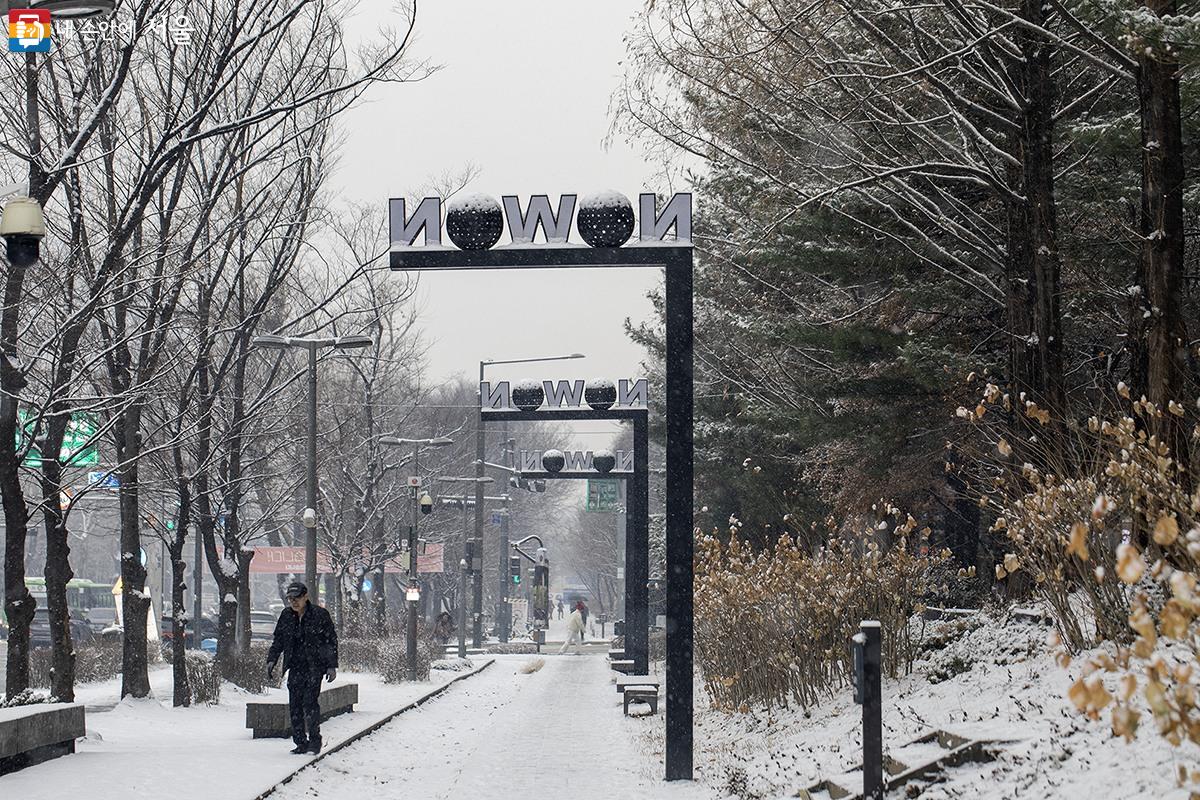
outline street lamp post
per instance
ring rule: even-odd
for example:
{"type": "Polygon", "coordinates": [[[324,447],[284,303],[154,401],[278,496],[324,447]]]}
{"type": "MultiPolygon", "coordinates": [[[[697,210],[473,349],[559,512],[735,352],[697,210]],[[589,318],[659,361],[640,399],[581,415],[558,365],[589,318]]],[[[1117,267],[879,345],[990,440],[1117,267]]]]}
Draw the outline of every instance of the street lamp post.
{"type": "Polygon", "coordinates": [[[298,348],[308,350],[308,418],[306,504],[302,517],[302,523],[306,529],[305,552],[305,584],[314,592],[313,597],[318,597],[316,562],[317,548],[317,446],[316,442],[317,422],[317,350],[324,348],[348,349],[368,347],[374,344],[374,340],[367,336],[348,336],[321,338],[263,335],[252,338],[251,343],[254,347],[279,349],[298,348]]]}
{"type": "MultiPolygon", "coordinates": [[[[412,520],[408,530],[408,566],[409,592],[418,586],[418,516],[421,506],[427,501],[432,504],[428,497],[421,496],[421,480],[419,470],[419,456],[421,447],[442,447],[452,445],[454,441],[446,437],[438,437],[426,439],[412,439],[384,436],[379,439],[381,444],[402,446],[409,444],[413,445],[413,476],[410,482],[413,492],[412,520]]],[[[408,677],[410,681],[417,681],[417,628],[419,599],[407,598],[409,612],[408,617],[406,644],[406,651],[408,666],[408,677]]]]}
{"type": "MultiPolygon", "coordinates": [[[[508,642],[511,622],[511,611],[506,599],[508,591],[507,574],[508,542],[507,521],[502,521],[501,529],[499,582],[500,592],[497,600],[498,610],[497,628],[501,642],[508,642]]],[[[484,382],[486,367],[495,365],[545,362],[585,358],[583,353],[573,353],[565,355],[517,359],[481,359],[479,366],[479,384],[484,382]]],[[[474,583],[474,607],[473,646],[477,648],[482,645],[482,569],[476,573],[474,583]]],[[[485,431],[481,415],[477,428],[476,477],[483,477],[486,455],[485,431]]],[[[476,487],[475,538],[481,547],[483,533],[483,489],[481,484],[476,487]]],[[[508,447],[507,429],[504,434],[505,447],[508,447]]],[[[482,409],[482,397],[479,404],[482,409]]]]}
{"type": "MultiPolygon", "coordinates": [[[[473,586],[475,591],[475,601],[473,611],[473,647],[477,648],[482,646],[481,635],[481,614],[482,566],[477,569],[475,564],[471,562],[470,567],[474,574],[473,586]]],[[[493,482],[493,478],[486,476],[463,477],[439,476],[438,481],[450,483],[472,483],[476,485],[475,495],[472,501],[476,506],[476,522],[479,523],[480,510],[487,499],[484,495],[484,485],[493,482]]],[[[481,537],[474,537],[476,552],[472,560],[478,559],[480,565],[482,565],[483,551],[481,537]]],[[[470,549],[468,545],[468,530],[464,525],[464,540],[463,544],[464,554],[470,549]]],[[[468,506],[468,498],[464,495],[463,499],[464,517],[468,506]]]]}

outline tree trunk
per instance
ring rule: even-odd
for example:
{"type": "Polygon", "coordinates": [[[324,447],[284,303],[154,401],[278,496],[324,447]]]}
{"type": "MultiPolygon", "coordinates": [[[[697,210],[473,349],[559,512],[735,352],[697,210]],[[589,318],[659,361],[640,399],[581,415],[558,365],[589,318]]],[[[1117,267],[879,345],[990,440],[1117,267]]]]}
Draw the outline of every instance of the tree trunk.
{"type": "Polygon", "coordinates": [[[149,597],[145,592],[146,569],[141,564],[139,481],[140,435],[140,407],[133,405],[122,413],[118,422],[118,435],[122,446],[118,449],[119,473],[120,525],[123,635],[122,674],[121,696],[147,697],[150,691],[147,656],[147,614],[150,607],[149,597]]]}
{"type": "MultiPolygon", "coordinates": [[[[192,699],[191,688],[186,669],[186,627],[184,623],[187,605],[185,575],[186,564],[184,553],[190,521],[190,495],[186,481],[181,475],[177,480],[177,489],[179,500],[179,511],[169,549],[172,563],[171,602],[173,692],[173,707],[190,706],[192,699]]],[[[199,619],[192,623],[193,635],[198,648],[200,640],[199,619]]]]}
{"type": "MultiPolygon", "coordinates": [[[[1019,448],[1023,459],[1038,464],[1059,463],[1067,411],[1063,372],[1061,317],[1059,304],[1061,261],[1058,249],[1053,151],[1053,109],[1055,88],[1051,72],[1051,48],[1040,36],[1020,29],[1013,34],[1024,56],[1012,69],[1012,75],[1024,98],[1024,110],[1018,121],[1022,130],[1012,138],[1011,149],[1020,165],[1011,170],[1012,185],[1023,198],[1008,202],[1008,238],[1007,312],[1010,341],[1010,376],[1016,415],[1014,448],[1019,448]],[[1026,416],[1022,396],[1052,414],[1050,424],[1042,427],[1026,416]],[[1028,436],[1035,434],[1042,445],[1029,453],[1028,436]]],[[[1046,15],[1041,0],[1021,0],[1021,15],[1035,25],[1044,26],[1046,15]]]]}
{"type": "Polygon", "coordinates": [[[47,434],[42,443],[42,471],[41,476],[44,518],[46,533],[46,551],[45,576],[52,651],[51,694],[61,702],[74,702],[75,656],[71,635],[70,612],[67,596],[67,584],[74,576],[69,560],[70,552],[67,527],[62,507],[62,466],[59,457],[70,414],[68,409],[59,406],[48,418],[47,434]]]}
{"type": "MultiPolygon", "coordinates": [[[[1134,400],[1144,396],[1162,411],[1162,416],[1150,422],[1150,431],[1169,447],[1180,468],[1180,479],[1188,492],[1192,486],[1188,433],[1191,404],[1185,397],[1184,378],[1188,371],[1187,328],[1183,314],[1184,284],[1184,234],[1183,185],[1185,174],[1181,121],[1181,105],[1178,60],[1157,48],[1148,53],[1139,47],[1138,89],[1141,125],[1142,175],[1140,229],[1142,242],[1137,274],[1140,296],[1131,319],[1133,352],[1131,387],[1134,400]],[[1185,413],[1180,417],[1169,412],[1170,400],[1179,403],[1185,413]]],[[[1147,0],[1143,6],[1161,17],[1177,13],[1177,0],[1147,0]]]]}
{"type": "Polygon", "coordinates": [[[0,498],[3,504],[5,520],[5,614],[10,627],[7,644],[6,693],[9,698],[29,687],[29,628],[37,604],[25,585],[25,567],[28,512],[19,476],[19,457],[17,441],[17,425],[18,395],[25,382],[20,370],[16,347],[25,269],[10,264],[5,283],[4,306],[0,318],[0,498]]]}

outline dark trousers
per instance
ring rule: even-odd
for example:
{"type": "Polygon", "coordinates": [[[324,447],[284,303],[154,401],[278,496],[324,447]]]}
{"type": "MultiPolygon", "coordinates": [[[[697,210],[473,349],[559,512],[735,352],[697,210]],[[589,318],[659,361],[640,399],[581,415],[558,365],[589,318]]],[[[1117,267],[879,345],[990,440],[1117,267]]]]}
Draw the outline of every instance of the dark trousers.
{"type": "Polygon", "coordinates": [[[287,685],[289,693],[289,709],[294,742],[299,746],[312,741],[321,741],[319,697],[323,673],[306,665],[289,666],[287,685]]]}

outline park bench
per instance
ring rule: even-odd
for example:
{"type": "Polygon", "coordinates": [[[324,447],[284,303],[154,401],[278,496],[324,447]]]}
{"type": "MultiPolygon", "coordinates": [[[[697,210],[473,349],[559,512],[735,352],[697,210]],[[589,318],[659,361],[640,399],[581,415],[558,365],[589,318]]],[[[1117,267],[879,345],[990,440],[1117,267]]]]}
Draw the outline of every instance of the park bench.
{"type": "Polygon", "coordinates": [[[651,687],[657,690],[661,683],[658,677],[647,675],[623,675],[616,678],[615,682],[618,693],[624,693],[628,687],[651,687]]]}
{"type": "Polygon", "coordinates": [[[623,693],[623,712],[625,716],[629,716],[629,707],[631,703],[636,702],[648,703],[650,705],[652,714],[656,714],[658,705],[659,693],[657,686],[642,686],[628,686],[623,693]]]}
{"type": "Polygon", "coordinates": [[[621,660],[625,658],[626,652],[623,648],[613,648],[608,651],[607,656],[609,660],[621,660]]]}
{"type": "Polygon", "coordinates": [[[652,713],[657,713],[660,682],[658,678],[647,675],[624,675],[616,679],[617,691],[623,694],[623,713],[628,716],[630,704],[634,702],[644,702],[650,704],[652,713]]]}
{"type": "Polygon", "coordinates": [[[611,660],[610,665],[611,669],[615,671],[627,674],[633,671],[636,666],[636,662],[633,660],[628,660],[622,659],[620,660],[611,660]]]}
{"type": "Polygon", "coordinates": [[[0,710],[0,776],[57,757],[75,752],[75,741],[86,734],[84,705],[76,704],[36,704],[0,710]]]}
{"type": "MultiPolygon", "coordinates": [[[[246,704],[246,727],[252,729],[254,738],[286,738],[292,735],[288,701],[284,698],[279,700],[252,702],[246,704]]],[[[352,712],[354,705],[358,703],[358,685],[353,682],[335,685],[327,685],[320,691],[319,700],[322,722],[341,713],[352,712]]]]}

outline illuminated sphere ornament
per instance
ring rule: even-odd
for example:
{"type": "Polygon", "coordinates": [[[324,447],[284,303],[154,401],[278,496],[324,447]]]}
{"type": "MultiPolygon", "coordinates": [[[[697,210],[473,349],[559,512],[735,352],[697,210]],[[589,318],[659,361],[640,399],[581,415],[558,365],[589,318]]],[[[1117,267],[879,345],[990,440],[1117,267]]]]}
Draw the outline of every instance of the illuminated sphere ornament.
{"type": "Polygon", "coordinates": [[[565,457],[562,451],[553,449],[544,452],[542,456],[542,465],[544,470],[551,473],[557,473],[561,471],[565,464],[565,457]]]}
{"type": "Polygon", "coordinates": [[[584,398],[589,407],[598,411],[608,410],[615,404],[617,397],[617,390],[615,385],[611,380],[601,379],[588,382],[584,394],[584,398]]]}
{"type": "Polygon", "coordinates": [[[608,190],[588,195],[581,200],[577,217],[577,227],[581,236],[589,246],[599,248],[620,247],[628,241],[634,230],[634,213],[629,199],[619,192],[608,190]]]}
{"type": "Polygon", "coordinates": [[[452,199],[447,206],[446,219],[446,231],[451,241],[462,250],[476,251],[489,249],[499,241],[503,227],[503,215],[500,204],[492,197],[482,194],[472,194],[452,199]]]}
{"type": "Polygon", "coordinates": [[[613,452],[609,450],[598,450],[593,453],[592,462],[593,468],[600,473],[609,473],[615,466],[616,462],[616,458],[613,452]]]}
{"type": "Polygon", "coordinates": [[[543,404],[545,397],[543,386],[539,381],[525,380],[516,384],[512,389],[511,395],[512,403],[519,409],[525,411],[532,411],[537,409],[543,404]]]}

